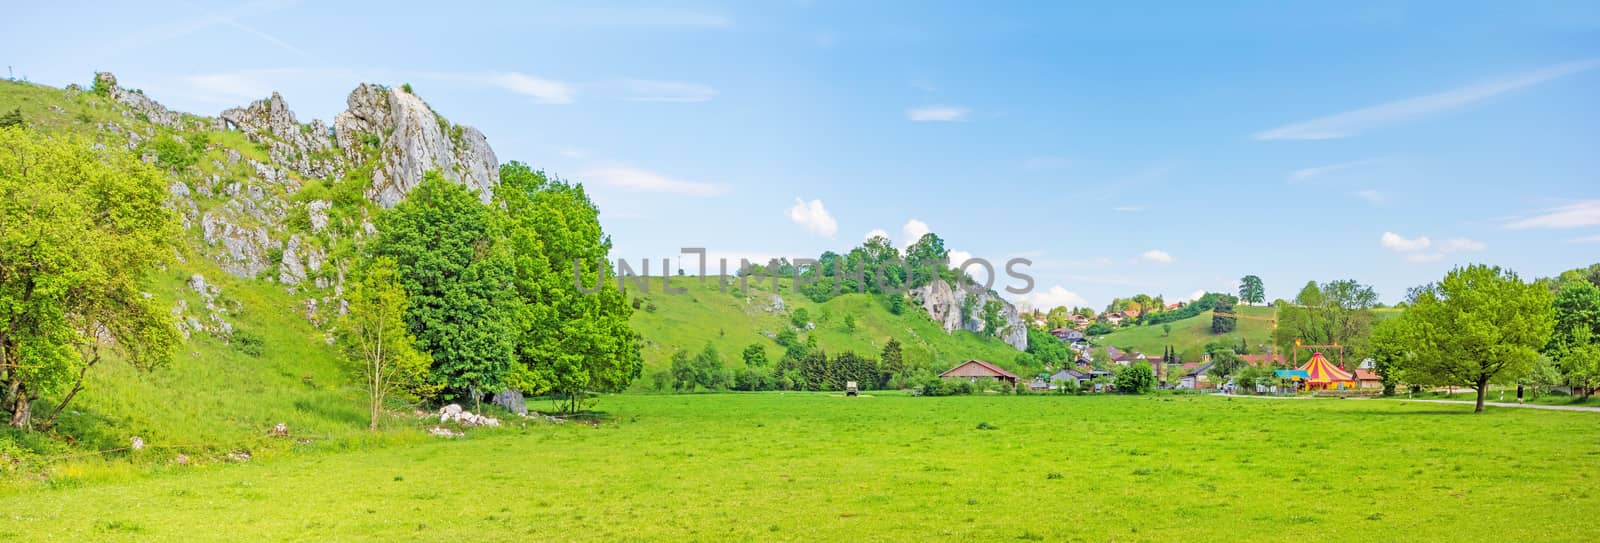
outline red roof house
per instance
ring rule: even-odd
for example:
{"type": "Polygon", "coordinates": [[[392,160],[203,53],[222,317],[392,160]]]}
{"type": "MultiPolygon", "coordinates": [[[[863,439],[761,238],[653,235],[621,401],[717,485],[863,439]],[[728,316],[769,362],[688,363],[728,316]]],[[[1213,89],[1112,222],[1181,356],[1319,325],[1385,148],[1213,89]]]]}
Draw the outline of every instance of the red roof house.
{"type": "Polygon", "coordinates": [[[983,379],[992,379],[1015,384],[1019,377],[989,362],[974,359],[966,361],[940,374],[940,378],[966,378],[970,380],[983,379]]]}

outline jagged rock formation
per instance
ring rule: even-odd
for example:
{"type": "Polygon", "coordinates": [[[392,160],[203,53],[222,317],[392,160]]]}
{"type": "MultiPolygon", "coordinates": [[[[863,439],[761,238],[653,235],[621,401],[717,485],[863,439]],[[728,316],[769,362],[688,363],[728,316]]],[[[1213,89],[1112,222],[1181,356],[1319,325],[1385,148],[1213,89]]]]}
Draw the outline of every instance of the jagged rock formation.
{"type": "Polygon", "coordinates": [[[1015,307],[992,291],[974,283],[962,282],[957,288],[942,279],[935,279],[930,284],[910,290],[909,294],[928,314],[935,321],[941,324],[946,332],[961,330],[996,335],[1004,342],[1019,350],[1027,349],[1027,335],[1025,326],[1015,307]],[[1005,322],[997,334],[989,329],[982,316],[982,308],[991,301],[999,301],[1001,305],[1000,313],[1005,322]]]}
{"type": "MultiPolygon", "coordinates": [[[[353,173],[370,174],[370,185],[364,188],[368,199],[382,208],[395,205],[432,170],[466,186],[488,203],[498,179],[498,160],[480,131],[448,122],[407,88],[392,89],[372,84],[359,85],[347,98],[348,110],[338,115],[332,127],[320,120],[301,123],[279,93],[221,113],[217,118],[197,118],[173,112],[140,92],[120,87],[114,74],[102,72],[95,75],[95,91],[108,98],[124,120],[100,122],[97,126],[105,144],[142,152],[147,163],[158,161],[148,143],[162,136],[196,148],[207,164],[174,168],[168,189],[169,203],[185,229],[196,231],[201,253],[218,264],[225,273],[241,278],[275,280],[293,291],[314,288],[302,302],[307,318],[319,325],[327,320],[318,311],[324,307],[344,313],[343,282],[349,263],[330,259],[331,248],[342,239],[359,239],[374,234],[369,212],[337,210],[329,199],[300,201],[293,196],[307,183],[316,180],[340,182],[353,173]],[[266,154],[208,142],[201,133],[206,130],[237,130],[266,154]]],[[[211,307],[195,316],[182,300],[174,310],[187,333],[202,331],[226,336],[232,328],[221,316],[227,311],[211,307]]],[[[213,295],[197,274],[203,301],[210,307],[213,295]]],[[[66,90],[69,99],[83,90],[73,87],[66,90]]]]}
{"type": "Polygon", "coordinates": [[[357,161],[377,141],[379,167],[373,171],[373,184],[366,195],[383,207],[391,207],[400,201],[410,189],[420,183],[426,171],[437,169],[447,178],[460,183],[479,193],[481,200],[487,203],[498,180],[498,161],[482,133],[474,128],[451,124],[438,115],[421,99],[403,88],[391,89],[363,83],[347,98],[348,110],[338,115],[334,123],[336,140],[348,160],[357,161]]]}
{"type": "Polygon", "coordinates": [[[345,168],[344,155],[336,151],[331,132],[321,120],[314,120],[308,125],[300,124],[279,93],[273,92],[269,98],[256,101],[246,107],[224,110],[220,116],[226,128],[238,130],[248,136],[250,140],[267,147],[271,161],[307,178],[318,179],[342,175],[345,168]]]}
{"type": "Polygon", "coordinates": [[[160,104],[137,91],[126,89],[118,85],[115,76],[108,72],[97,72],[95,76],[97,86],[103,86],[109,90],[108,96],[113,100],[128,107],[123,112],[123,117],[133,117],[142,114],[150,123],[169,128],[179,128],[181,119],[179,115],[169,110],[160,104]]]}

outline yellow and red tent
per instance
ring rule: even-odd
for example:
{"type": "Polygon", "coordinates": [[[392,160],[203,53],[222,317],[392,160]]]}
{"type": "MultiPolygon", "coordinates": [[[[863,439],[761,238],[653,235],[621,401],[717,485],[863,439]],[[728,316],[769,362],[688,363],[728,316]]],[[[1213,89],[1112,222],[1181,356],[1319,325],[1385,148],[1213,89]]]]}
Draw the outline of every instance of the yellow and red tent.
{"type": "Polygon", "coordinates": [[[1304,371],[1310,376],[1305,381],[1309,388],[1327,388],[1354,387],[1356,383],[1353,375],[1335,366],[1324,357],[1321,352],[1316,352],[1306,364],[1296,369],[1304,371]]]}

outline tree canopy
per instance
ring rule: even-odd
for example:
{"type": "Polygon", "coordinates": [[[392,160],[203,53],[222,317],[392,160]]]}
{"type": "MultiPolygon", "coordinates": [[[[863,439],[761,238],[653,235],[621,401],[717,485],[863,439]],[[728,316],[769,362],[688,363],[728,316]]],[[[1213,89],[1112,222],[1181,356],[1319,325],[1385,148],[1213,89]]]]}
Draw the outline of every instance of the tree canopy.
{"type": "Polygon", "coordinates": [[[173,214],[162,206],[167,195],[160,173],[125,153],[96,151],[86,142],[74,139],[53,139],[20,127],[0,128],[0,382],[4,382],[3,404],[12,427],[29,428],[33,401],[71,385],[51,414],[51,421],[81,389],[87,371],[101,360],[101,347],[111,347],[136,367],[149,368],[168,361],[179,339],[170,314],[138,290],[139,281],[172,252],[178,229],[173,214]]]}
{"type": "Polygon", "coordinates": [[[1476,412],[1481,412],[1488,384],[1514,382],[1530,369],[1539,357],[1539,350],[1549,343],[1554,325],[1551,308],[1553,296],[1546,286],[1524,282],[1513,272],[1492,266],[1472,265],[1451,270],[1441,282],[1413,290],[1413,296],[1395,331],[1408,348],[1408,355],[1399,359],[1400,372],[1406,382],[1422,385],[1455,385],[1472,387],[1478,392],[1476,412]]]}
{"type": "Polygon", "coordinates": [[[409,301],[405,320],[420,349],[432,355],[431,377],[444,400],[456,400],[501,390],[505,386],[518,339],[513,319],[521,312],[513,286],[513,264],[503,244],[494,212],[467,189],[430,170],[404,200],[378,217],[379,234],[372,247],[374,255],[393,259],[409,301]]]}
{"type": "Polygon", "coordinates": [[[578,408],[588,391],[617,391],[627,387],[643,370],[639,339],[628,323],[633,311],[614,282],[607,281],[591,284],[609,257],[611,242],[599,224],[598,211],[581,185],[570,184],[514,161],[502,166],[494,198],[502,213],[515,291],[520,303],[516,304],[516,365],[510,384],[528,393],[552,393],[565,400],[568,411],[578,408]],[[586,292],[576,287],[575,278],[582,279],[586,292]]]}

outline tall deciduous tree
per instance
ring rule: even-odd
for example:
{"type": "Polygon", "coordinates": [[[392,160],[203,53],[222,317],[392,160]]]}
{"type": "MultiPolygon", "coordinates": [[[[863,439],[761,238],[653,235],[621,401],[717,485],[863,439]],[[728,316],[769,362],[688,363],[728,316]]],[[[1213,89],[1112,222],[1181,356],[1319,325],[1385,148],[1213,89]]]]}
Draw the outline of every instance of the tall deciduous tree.
{"type": "Polygon", "coordinates": [[[1248,305],[1262,303],[1265,298],[1263,282],[1260,277],[1252,274],[1244,276],[1240,280],[1239,293],[1239,298],[1248,305]]]}
{"type": "Polygon", "coordinates": [[[1514,382],[1531,368],[1550,339],[1553,328],[1551,291],[1542,285],[1525,283],[1513,272],[1492,266],[1472,265],[1454,269],[1439,283],[1415,290],[1409,307],[1401,317],[1410,355],[1402,359],[1401,368],[1404,380],[1415,383],[1469,386],[1478,392],[1475,412],[1482,412],[1487,386],[1496,383],[1514,382]]]}
{"type": "Polygon", "coordinates": [[[516,346],[517,370],[512,384],[532,393],[551,393],[563,400],[566,411],[578,410],[590,391],[621,391],[640,375],[643,367],[639,337],[628,324],[633,311],[620,289],[612,281],[596,280],[609,256],[611,241],[601,228],[597,209],[581,185],[567,183],[516,161],[502,166],[495,195],[502,212],[513,265],[515,291],[520,301],[516,346]]]}
{"type": "Polygon", "coordinates": [[[447,400],[481,399],[481,395],[505,387],[518,336],[512,319],[518,315],[518,301],[512,289],[512,266],[500,241],[494,212],[469,191],[431,170],[400,204],[378,216],[379,235],[372,248],[376,256],[393,258],[409,302],[405,321],[419,348],[432,356],[430,379],[441,388],[440,398],[447,400]]]}
{"type": "Polygon", "coordinates": [[[339,330],[346,350],[359,364],[358,372],[370,401],[369,429],[376,431],[385,399],[393,392],[408,392],[420,398],[428,397],[437,388],[428,384],[429,357],[416,348],[414,338],[407,329],[404,318],[408,305],[404,290],[400,284],[394,260],[382,256],[368,263],[361,279],[356,282],[347,298],[349,309],[339,330]]]}
{"type": "Polygon", "coordinates": [[[178,340],[170,315],[138,291],[139,281],[170,251],[178,230],[171,212],[162,207],[167,192],[158,172],[124,153],[98,152],[82,141],[50,138],[19,127],[0,129],[0,385],[0,399],[11,427],[30,428],[33,401],[67,387],[46,425],[77,395],[90,368],[100,362],[102,346],[114,348],[136,367],[149,368],[169,360],[178,340]]]}
{"type": "Polygon", "coordinates": [[[1593,390],[1596,382],[1600,380],[1600,288],[1586,280],[1563,280],[1553,302],[1554,329],[1550,342],[1545,348],[1545,354],[1553,360],[1565,381],[1579,393],[1586,396],[1593,390]]]}

